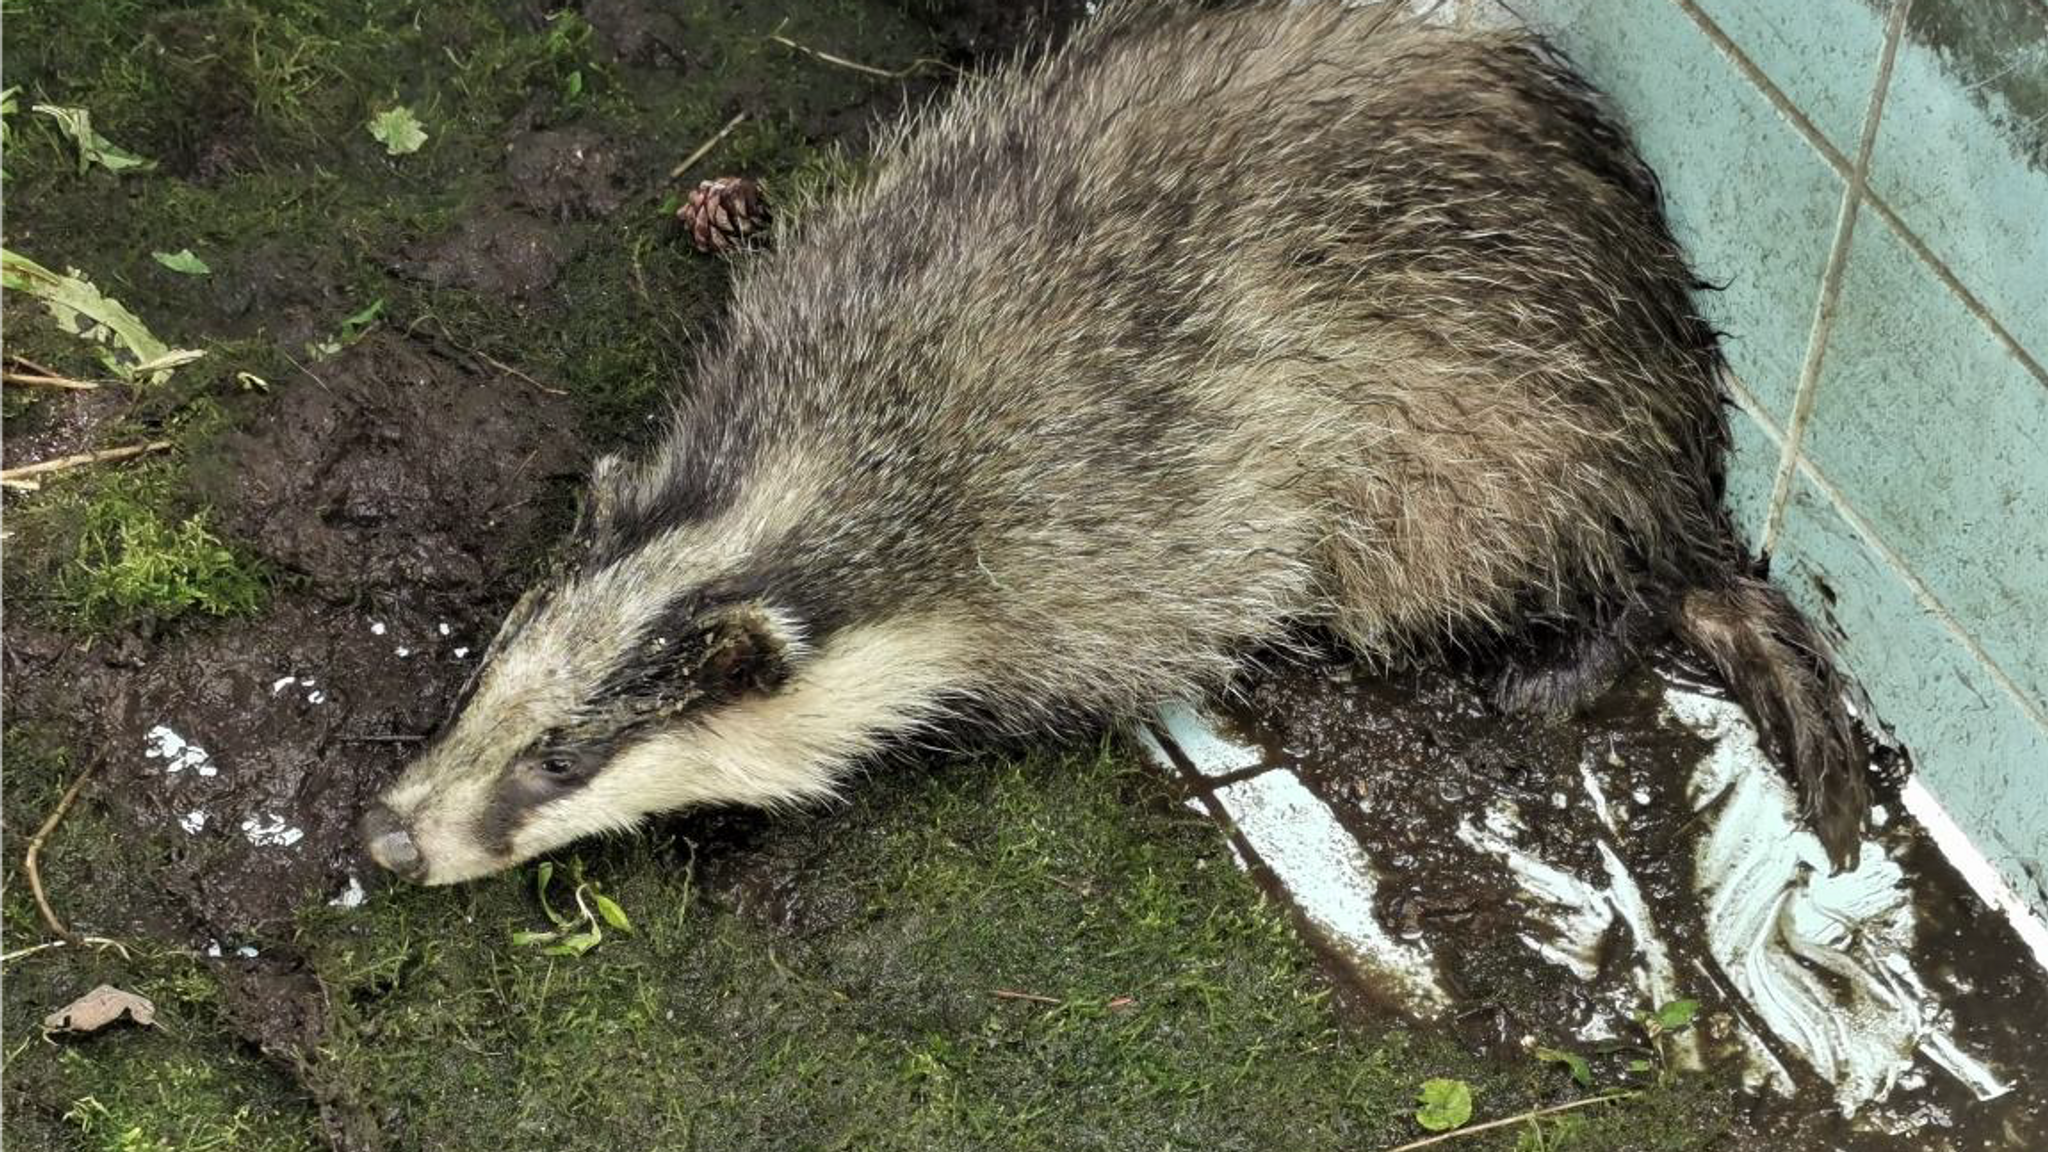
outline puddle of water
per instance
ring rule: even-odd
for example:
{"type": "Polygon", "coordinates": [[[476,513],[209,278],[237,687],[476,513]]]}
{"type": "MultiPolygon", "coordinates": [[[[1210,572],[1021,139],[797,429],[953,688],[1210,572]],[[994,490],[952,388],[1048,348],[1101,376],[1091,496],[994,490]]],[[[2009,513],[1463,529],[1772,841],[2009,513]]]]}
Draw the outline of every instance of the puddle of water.
{"type": "Polygon", "coordinates": [[[1764,757],[1737,705],[1684,684],[1679,669],[1641,670],[1589,717],[1561,724],[1492,715],[1458,678],[1434,673],[1401,685],[1353,672],[1290,671],[1231,706],[1165,709],[1140,745],[1187,780],[1200,802],[1230,825],[1262,878],[1293,901],[1340,979],[1421,1018],[1453,1018],[1500,993],[1518,1031],[1550,1044],[1633,1038],[1639,1014],[1682,997],[1704,1002],[1700,1026],[1670,1039],[1666,1057],[1677,1067],[1733,1067],[1759,1096],[1755,1135],[1843,1149],[1914,1147],[2047,1148],[2048,981],[1998,912],[1980,902],[1919,823],[1913,784],[1889,803],[1854,872],[1832,876],[1817,840],[1797,824],[1794,792],[1764,757]]]}

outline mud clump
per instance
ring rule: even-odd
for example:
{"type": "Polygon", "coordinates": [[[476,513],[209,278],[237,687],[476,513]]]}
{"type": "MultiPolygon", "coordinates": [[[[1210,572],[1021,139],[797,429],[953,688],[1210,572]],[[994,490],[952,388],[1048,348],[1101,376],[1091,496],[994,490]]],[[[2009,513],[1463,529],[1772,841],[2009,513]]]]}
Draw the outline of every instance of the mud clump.
{"type": "Polygon", "coordinates": [[[508,149],[505,174],[516,203],[539,214],[558,219],[607,217],[622,204],[628,157],[620,147],[588,128],[540,130],[518,138],[508,149]]]}
{"type": "Polygon", "coordinates": [[[217,445],[219,461],[201,477],[202,489],[222,511],[225,528],[307,581],[315,592],[335,601],[358,601],[366,594],[427,591],[482,594],[501,578],[509,546],[529,540],[550,494],[564,497],[581,469],[582,447],[562,429],[574,426],[566,403],[509,374],[477,370],[391,334],[375,334],[317,368],[318,377],[297,381],[261,409],[252,422],[217,445]]]}
{"type": "Polygon", "coordinates": [[[503,210],[465,219],[448,232],[412,247],[390,266],[395,273],[437,289],[457,288],[507,298],[519,306],[527,305],[556,283],[567,263],[582,250],[580,239],[543,221],[515,211],[503,210]]]}
{"type": "Polygon", "coordinates": [[[685,65],[686,33],[680,18],[666,7],[643,0],[585,0],[581,10],[583,17],[594,29],[601,50],[610,60],[662,68],[676,68],[685,65]]]}

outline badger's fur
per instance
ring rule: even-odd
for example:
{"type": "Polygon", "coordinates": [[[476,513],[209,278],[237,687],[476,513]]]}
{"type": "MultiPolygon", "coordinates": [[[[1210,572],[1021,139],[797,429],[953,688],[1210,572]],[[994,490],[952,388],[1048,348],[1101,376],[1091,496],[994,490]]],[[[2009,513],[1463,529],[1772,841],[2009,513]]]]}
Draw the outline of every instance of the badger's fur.
{"type": "Polygon", "coordinates": [[[1510,706],[1562,710],[1599,691],[1626,660],[1673,627],[1729,679],[1791,771],[1837,860],[1850,854],[1866,803],[1862,757],[1819,639],[1779,592],[1753,575],[1719,502],[1726,439],[1715,334],[1691,307],[1692,274],[1662,219],[1656,182],[1584,83],[1531,34],[1430,27],[1390,7],[1264,4],[1218,12],[1150,2],[1113,9],[1046,61],[980,80],[885,142],[867,180],[743,270],[726,331],[702,356],[659,446],[640,463],[601,462],[566,568],[514,610],[457,719],[365,821],[373,855],[428,883],[472,877],[654,812],[701,803],[775,804],[827,795],[862,757],[944,718],[967,714],[1026,730],[1068,717],[1120,717],[1224,682],[1243,655],[1325,626],[1367,659],[1390,665],[1475,647],[1510,654],[1500,698],[1510,706]]]}

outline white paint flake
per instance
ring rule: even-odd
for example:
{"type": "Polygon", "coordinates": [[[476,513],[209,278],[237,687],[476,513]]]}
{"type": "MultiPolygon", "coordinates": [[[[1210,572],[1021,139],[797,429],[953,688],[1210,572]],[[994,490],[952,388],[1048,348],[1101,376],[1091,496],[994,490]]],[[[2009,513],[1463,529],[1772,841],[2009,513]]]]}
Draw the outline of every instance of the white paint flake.
{"type": "Polygon", "coordinates": [[[272,682],[271,693],[273,697],[279,695],[285,688],[293,686],[299,683],[297,676],[284,676],[272,682]]]}
{"type": "Polygon", "coordinates": [[[283,817],[268,815],[245,817],[240,826],[245,838],[255,847],[291,847],[304,838],[303,829],[288,825],[283,817]]]}
{"type": "Polygon", "coordinates": [[[409,658],[412,654],[412,650],[408,647],[400,646],[394,649],[395,655],[402,659],[409,658]]]}
{"type": "Polygon", "coordinates": [[[195,835],[203,831],[209,819],[209,813],[202,809],[194,809],[184,814],[178,818],[178,823],[182,830],[189,834],[195,835]]]}
{"type": "Polygon", "coordinates": [[[453,651],[453,656],[457,659],[463,659],[468,656],[470,649],[467,647],[456,647],[453,651]]]}
{"type": "Polygon", "coordinates": [[[372,635],[379,636],[385,635],[387,630],[384,623],[373,621],[370,625],[370,631],[372,635]]]}
{"type": "Polygon", "coordinates": [[[166,725],[159,724],[149,729],[145,735],[144,758],[163,760],[165,774],[175,774],[190,769],[199,777],[212,777],[218,775],[218,769],[205,749],[197,744],[187,740],[166,725]]]}
{"type": "Polygon", "coordinates": [[[348,909],[357,908],[365,902],[367,894],[360,880],[354,874],[350,874],[343,890],[328,902],[330,906],[348,909]]]}
{"type": "Polygon", "coordinates": [[[451,634],[451,627],[445,622],[441,622],[437,624],[437,634],[445,638],[451,634]]]}

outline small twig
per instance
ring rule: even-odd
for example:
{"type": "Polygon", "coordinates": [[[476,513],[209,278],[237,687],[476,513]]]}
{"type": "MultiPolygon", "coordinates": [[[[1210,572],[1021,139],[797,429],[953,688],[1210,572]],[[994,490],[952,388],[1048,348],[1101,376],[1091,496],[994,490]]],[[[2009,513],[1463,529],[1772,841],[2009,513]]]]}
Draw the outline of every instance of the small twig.
{"type": "Polygon", "coordinates": [[[733,116],[716,134],[706,141],[673,168],[670,174],[671,179],[680,178],[688,169],[707,155],[733,131],[748,118],[746,112],[742,111],[733,116]]]}
{"type": "Polygon", "coordinates": [[[97,382],[66,375],[47,365],[41,365],[19,353],[6,353],[6,358],[17,366],[28,370],[15,373],[0,373],[0,378],[9,383],[24,383],[33,387],[69,387],[76,392],[89,392],[100,387],[97,382]]]}
{"type": "Polygon", "coordinates": [[[100,384],[67,377],[35,373],[7,371],[0,373],[0,383],[38,386],[69,390],[99,390],[100,384]]]}
{"type": "Polygon", "coordinates": [[[1527,1111],[1519,1114],[1463,1128],[1404,1144],[1386,1151],[1389,1152],[1405,1152],[1439,1144],[1484,1131],[1518,1124],[1544,1116],[1594,1105],[1610,1103],[1641,1095],[1637,1092],[1622,1092],[1577,1100],[1560,1105],[1527,1111]]]}
{"type": "MultiPolygon", "coordinates": [[[[72,941],[59,939],[25,947],[0,955],[0,963],[11,962],[37,953],[68,946],[72,941]]],[[[110,948],[119,953],[124,960],[133,960],[125,944],[120,941],[104,937],[87,935],[78,938],[78,943],[98,949],[110,948]]]]}
{"type": "Polygon", "coordinates": [[[56,914],[50,903],[40,875],[39,858],[45,842],[71,807],[92,775],[96,761],[79,774],[62,796],[55,807],[30,840],[24,855],[24,870],[41,917],[54,934],[68,941],[79,940],[56,914]]]}
{"type": "Polygon", "coordinates": [[[1008,990],[997,990],[991,993],[995,998],[1000,999],[1025,1001],[1056,1006],[1064,1005],[1064,1001],[1054,998],[1020,991],[1008,990]]]}
{"type": "Polygon", "coordinates": [[[932,65],[958,72],[964,71],[941,60],[929,58],[918,58],[905,67],[895,70],[886,70],[854,61],[801,44],[781,35],[781,28],[788,22],[785,18],[767,38],[772,41],[825,62],[873,76],[888,79],[901,79],[909,77],[926,65],[932,65]]]}
{"type": "Polygon", "coordinates": [[[543,393],[558,396],[568,395],[567,390],[553,387],[544,384],[530,375],[479,350],[470,350],[471,353],[498,370],[522,380],[543,393]]]}
{"type": "Polygon", "coordinates": [[[170,448],[173,441],[161,440],[147,443],[76,454],[21,466],[0,471],[0,484],[34,491],[38,485],[27,477],[65,470],[94,463],[121,460],[170,448]]]}
{"type": "Polygon", "coordinates": [[[441,337],[462,353],[479,359],[493,368],[523,381],[544,393],[559,396],[569,395],[567,391],[544,384],[530,375],[476,348],[466,345],[452,335],[445,324],[437,317],[432,318],[441,337]]]}

